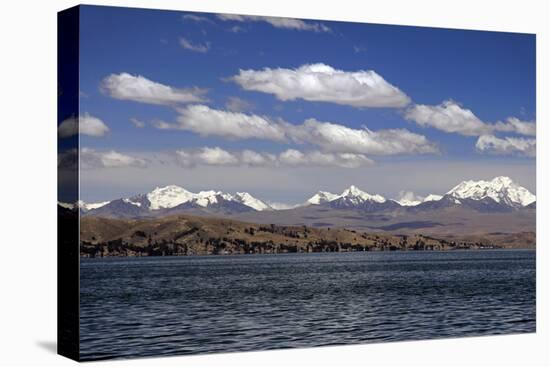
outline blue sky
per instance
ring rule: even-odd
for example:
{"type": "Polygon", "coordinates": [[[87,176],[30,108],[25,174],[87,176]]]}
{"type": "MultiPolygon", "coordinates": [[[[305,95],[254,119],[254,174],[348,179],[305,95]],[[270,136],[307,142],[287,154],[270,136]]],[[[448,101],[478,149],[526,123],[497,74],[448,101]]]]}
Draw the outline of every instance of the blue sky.
{"type": "Polygon", "coordinates": [[[220,17],[214,14],[104,7],[82,6],[80,37],[80,113],[95,119],[93,127],[103,124],[103,130],[81,131],[81,146],[93,154],[88,167],[83,168],[81,194],[88,201],[104,200],[148,191],[157,186],[177,184],[193,191],[210,188],[229,191],[246,190],[265,200],[288,202],[301,201],[320,189],[340,192],[352,183],[369,192],[396,198],[403,189],[419,195],[445,192],[463,179],[487,179],[497,175],[509,176],[531,190],[535,190],[534,126],[535,122],[535,35],[306,20],[297,22],[249,17],[220,17]],[[375,103],[378,86],[364,87],[352,79],[367,71],[373,71],[408,101],[375,103]],[[341,75],[339,81],[316,80],[316,70],[308,74],[297,87],[285,84],[286,77],[307,74],[299,67],[320,63],[341,75]],[[201,100],[166,102],[163,96],[150,97],[159,90],[147,90],[148,83],[183,91],[208,90],[195,95],[201,100]],[[255,116],[285,132],[283,140],[259,134],[247,134],[246,116],[255,116]],[[350,145],[333,142],[334,136],[322,135],[324,141],[303,134],[331,134],[341,127],[351,135],[367,127],[373,133],[372,141],[350,140],[350,145]],[[407,130],[407,147],[391,151],[384,148],[373,148],[370,144],[389,145],[377,132],[394,131],[386,139],[400,139],[407,130]],[[198,158],[203,147],[218,148],[236,158],[214,163],[198,158]],[[323,164],[313,158],[299,163],[278,157],[289,148],[307,154],[314,152],[323,155],[323,164]],[[263,164],[243,164],[241,154],[246,149],[275,161],[263,164]],[[216,130],[216,123],[238,123],[243,120],[243,132],[216,130]],[[121,83],[123,72],[132,84],[140,77],[142,90],[121,83]],[[327,88],[327,97],[312,97],[309,88],[327,88]],[[354,154],[353,163],[338,161],[346,154],[354,154]],[[191,106],[207,106],[207,113],[191,110],[191,106]],[[314,119],[317,123],[303,130],[306,119],[314,119]],[[117,152],[109,162],[101,157],[108,152],[117,152]],[[362,99],[357,103],[342,102],[339,98],[362,99]],[[249,70],[249,74],[237,80],[240,70],[249,70]],[[149,93],[144,100],[138,93],[149,93]],[[343,86],[342,94],[333,92],[343,86]],[[104,83],[111,76],[109,87],[104,83]],[[209,123],[214,130],[205,130],[209,123]]]}

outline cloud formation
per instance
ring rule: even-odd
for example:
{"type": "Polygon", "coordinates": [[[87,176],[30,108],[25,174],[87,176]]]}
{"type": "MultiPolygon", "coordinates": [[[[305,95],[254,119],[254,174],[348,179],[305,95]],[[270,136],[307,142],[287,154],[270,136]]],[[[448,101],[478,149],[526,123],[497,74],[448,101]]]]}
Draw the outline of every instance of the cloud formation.
{"type": "Polygon", "coordinates": [[[526,138],[519,138],[509,137],[499,138],[493,135],[481,135],[476,142],[476,149],[480,152],[484,152],[492,154],[502,155],[513,154],[530,157],[536,157],[536,139],[526,138]]]}
{"type": "Polygon", "coordinates": [[[266,68],[259,70],[239,70],[239,74],[229,78],[246,90],[256,91],[275,95],[279,100],[286,101],[300,99],[316,102],[327,102],[356,107],[389,107],[393,108],[404,107],[410,103],[410,98],[398,88],[389,83],[373,70],[351,72],[335,69],[328,65],[319,63],[303,65],[296,69],[280,68],[266,68]]]}
{"type": "MultiPolygon", "coordinates": [[[[281,141],[285,140],[285,133],[283,125],[270,120],[266,117],[250,114],[213,109],[204,105],[192,105],[177,109],[180,114],[177,119],[177,123],[171,127],[193,132],[203,136],[221,136],[232,139],[243,139],[256,138],[277,141],[281,141]]],[[[165,128],[171,126],[165,124],[165,128]]]]}
{"type": "Polygon", "coordinates": [[[495,130],[498,131],[508,132],[512,132],[523,135],[534,136],[536,135],[536,123],[533,121],[524,121],[517,119],[519,118],[511,117],[504,122],[497,122],[495,125],[495,130]]]}
{"type": "Polygon", "coordinates": [[[181,46],[185,49],[195,52],[201,53],[205,53],[209,51],[210,49],[210,42],[207,42],[203,44],[198,43],[194,43],[187,39],[183,37],[180,37],[179,42],[181,46]]]}
{"type": "Polygon", "coordinates": [[[99,151],[89,148],[82,148],[80,151],[80,167],[83,169],[110,168],[129,167],[136,167],[143,168],[147,166],[147,162],[143,159],[120,153],[114,150],[106,151],[99,151]]]}
{"type": "Polygon", "coordinates": [[[438,105],[425,105],[419,104],[411,106],[405,113],[405,119],[416,122],[419,126],[426,127],[432,127],[450,133],[456,133],[467,136],[477,136],[490,134],[501,131],[534,136],[536,133],[536,126],[535,122],[525,122],[513,117],[509,118],[504,122],[499,121],[493,124],[485,122],[478,118],[472,111],[461,106],[456,101],[448,100],[438,105]]]}
{"type": "Polygon", "coordinates": [[[225,106],[228,110],[234,112],[238,112],[249,111],[254,109],[254,104],[238,97],[230,96],[232,97],[228,97],[225,106]]]}
{"type": "Polygon", "coordinates": [[[124,72],[119,74],[112,74],[103,79],[100,88],[102,92],[111,97],[117,99],[159,105],[176,105],[188,103],[205,102],[204,96],[208,90],[195,87],[191,88],[176,88],[152,81],[140,75],[134,75],[124,72]]]}
{"type": "Polygon", "coordinates": [[[405,114],[405,118],[414,122],[423,127],[432,127],[446,132],[459,134],[469,136],[478,136],[489,132],[490,128],[476,116],[475,116],[471,110],[463,108],[458,104],[450,99],[438,105],[415,105],[408,109],[405,114]]]}
{"type": "Polygon", "coordinates": [[[130,118],[130,121],[135,127],[140,128],[144,128],[146,124],[142,121],[136,118],[130,118]]]}
{"type": "Polygon", "coordinates": [[[349,168],[355,168],[366,165],[370,165],[375,163],[364,154],[346,153],[329,153],[317,151],[302,152],[294,149],[288,149],[279,155],[278,159],[281,164],[292,166],[335,166],[349,168]]]}
{"type": "Polygon", "coordinates": [[[368,128],[358,129],[349,128],[343,125],[327,122],[321,122],[314,119],[308,119],[301,125],[294,126],[291,130],[292,139],[298,142],[305,142],[319,146],[326,151],[359,153],[363,154],[376,155],[421,154],[438,153],[438,147],[424,136],[419,134],[413,133],[405,129],[388,129],[376,131],[369,130],[368,128]]]}
{"type": "Polygon", "coordinates": [[[331,32],[330,28],[323,24],[318,22],[307,22],[299,19],[279,17],[254,16],[250,15],[223,14],[218,14],[217,17],[223,21],[250,22],[264,22],[268,23],[274,27],[284,29],[289,29],[302,31],[323,32],[331,32]]]}
{"type": "Polygon", "coordinates": [[[185,167],[193,167],[201,165],[214,166],[243,166],[264,167],[285,166],[289,167],[308,166],[331,166],[349,168],[355,168],[374,163],[363,154],[355,154],[345,153],[341,154],[325,153],[318,151],[311,151],[303,152],[293,149],[289,149],[282,152],[278,155],[264,152],[258,152],[250,150],[232,151],[228,151],[218,147],[204,147],[197,150],[180,150],[176,151],[176,159],[179,164],[185,167]]]}
{"type": "Polygon", "coordinates": [[[262,116],[214,109],[203,105],[191,105],[178,109],[180,115],[177,119],[177,123],[171,124],[161,121],[156,121],[155,126],[160,129],[179,129],[193,132],[203,136],[219,136],[230,139],[249,139],[254,138],[287,143],[308,144],[318,146],[323,152],[377,155],[420,154],[438,153],[438,147],[424,136],[404,129],[389,129],[374,131],[367,128],[359,129],[354,129],[339,124],[308,119],[302,124],[296,125],[280,120],[275,120],[262,116]]]}
{"type": "Polygon", "coordinates": [[[80,134],[96,137],[101,137],[107,134],[110,130],[108,126],[100,119],[91,115],[86,112],[78,118],[72,117],[64,120],[58,127],[58,136],[61,138],[65,138],[76,135],[80,132],[80,134]]]}

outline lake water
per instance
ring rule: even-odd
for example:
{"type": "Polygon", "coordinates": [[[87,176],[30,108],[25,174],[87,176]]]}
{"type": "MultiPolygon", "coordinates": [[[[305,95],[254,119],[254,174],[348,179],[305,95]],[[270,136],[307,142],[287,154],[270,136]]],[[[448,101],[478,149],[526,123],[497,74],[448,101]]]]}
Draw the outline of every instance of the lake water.
{"type": "Polygon", "coordinates": [[[491,251],[405,252],[370,252],[186,257],[81,259],[81,358],[86,360],[138,356],[169,355],[254,350],[451,337],[535,332],[535,250],[498,250],[491,251]]]}

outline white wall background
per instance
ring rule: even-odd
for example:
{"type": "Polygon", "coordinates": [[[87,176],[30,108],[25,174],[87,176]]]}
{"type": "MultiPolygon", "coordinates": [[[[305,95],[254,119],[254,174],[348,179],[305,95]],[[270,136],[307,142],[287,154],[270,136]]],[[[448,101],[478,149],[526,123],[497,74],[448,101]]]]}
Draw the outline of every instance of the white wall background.
{"type": "MultiPolygon", "coordinates": [[[[3,1],[0,6],[0,94],[1,98],[0,157],[1,228],[0,245],[0,366],[27,366],[72,365],[70,360],[55,355],[56,324],[56,12],[76,4],[72,1],[50,0],[46,1],[3,1]]],[[[538,83],[538,136],[538,239],[537,262],[538,275],[537,334],[499,337],[488,337],[265,352],[134,360],[120,362],[102,362],[102,366],[147,366],[251,366],[311,365],[322,366],[406,365],[411,366],[533,366],[548,365],[550,358],[548,344],[550,311],[549,292],[550,246],[548,226],[548,158],[550,83],[550,28],[544,1],[537,0],[507,1],[454,1],[404,0],[364,1],[340,0],[331,2],[272,0],[257,1],[251,0],[127,0],[123,1],[94,1],[95,4],[267,15],[337,20],[537,33],[538,83]]]]}

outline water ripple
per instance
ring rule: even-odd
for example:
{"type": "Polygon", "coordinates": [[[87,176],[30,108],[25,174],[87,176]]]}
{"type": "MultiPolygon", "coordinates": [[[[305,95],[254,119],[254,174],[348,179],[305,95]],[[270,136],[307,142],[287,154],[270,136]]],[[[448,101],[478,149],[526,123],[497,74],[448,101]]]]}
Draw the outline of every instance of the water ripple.
{"type": "Polygon", "coordinates": [[[81,355],[85,360],[142,356],[224,352],[448,337],[535,332],[535,251],[466,251],[461,252],[354,253],[266,255],[103,259],[82,259],[81,266],[81,355]]]}

